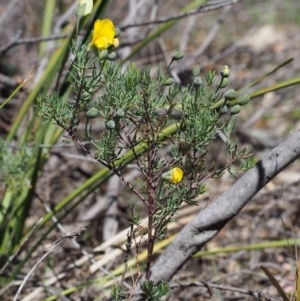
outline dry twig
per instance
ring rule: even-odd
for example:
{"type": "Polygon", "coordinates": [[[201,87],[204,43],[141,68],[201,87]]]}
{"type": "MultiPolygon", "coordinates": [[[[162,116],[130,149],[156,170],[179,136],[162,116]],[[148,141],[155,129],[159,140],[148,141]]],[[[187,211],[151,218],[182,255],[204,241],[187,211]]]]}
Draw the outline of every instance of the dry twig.
{"type": "Polygon", "coordinates": [[[81,236],[81,233],[87,229],[86,227],[81,227],[77,230],[72,232],[72,233],[61,238],[52,243],[51,246],[46,249],[44,254],[43,255],[37,262],[29,272],[24,279],[17,292],[13,300],[14,301],[16,301],[24,286],[30,276],[37,268],[42,261],[57,248],[60,244],[69,239],[72,239],[76,237],[81,236]]]}

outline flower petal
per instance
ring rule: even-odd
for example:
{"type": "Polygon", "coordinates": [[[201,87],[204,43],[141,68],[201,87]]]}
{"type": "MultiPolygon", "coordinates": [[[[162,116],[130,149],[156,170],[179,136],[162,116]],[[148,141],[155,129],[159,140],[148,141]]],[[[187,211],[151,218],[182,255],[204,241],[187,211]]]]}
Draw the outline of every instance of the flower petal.
{"type": "Polygon", "coordinates": [[[113,42],[114,48],[117,48],[119,45],[119,39],[117,38],[115,38],[113,42]]]}
{"type": "Polygon", "coordinates": [[[103,50],[107,49],[109,45],[108,40],[104,37],[99,37],[101,38],[97,38],[94,42],[95,43],[93,43],[95,47],[101,50],[103,50]]]}

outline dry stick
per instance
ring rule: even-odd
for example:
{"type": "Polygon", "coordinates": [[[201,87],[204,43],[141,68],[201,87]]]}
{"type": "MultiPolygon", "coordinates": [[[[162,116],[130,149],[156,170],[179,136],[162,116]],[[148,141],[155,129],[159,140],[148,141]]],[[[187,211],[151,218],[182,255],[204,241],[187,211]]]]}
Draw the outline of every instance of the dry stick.
{"type": "MultiPolygon", "coordinates": [[[[150,1],[144,0],[140,0],[137,4],[136,1],[129,1],[128,12],[128,14],[126,18],[122,23],[123,24],[127,24],[133,19],[137,21],[141,20],[145,20],[146,16],[146,15],[150,9],[149,3],[151,5],[150,1]]],[[[132,45],[136,44],[136,40],[141,41],[145,38],[143,37],[141,38],[137,28],[129,28],[126,34],[126,36],[128,43],[122,43],[123,47],[119,49],[118,53],[120,57],[120,59],[127,57],[130,53],[132,49],[132,45]],[[133,37],[138,37],[137,39],[133,37]]]]}
{"type": "Polygon", "coordinates": [[[269,279],[278,292],[281,297],[284,301],[289,301],[289,299],[284,290],[276,279],[268,269],[266,266],[262,265],[261,268],[266,275],[269,279]]]}
{"type": "MultiPolygon", "coordinates": [[[[117,175],[113,175],[109,180],[108,182],[107,191],[105,198],[105,202],[107,203],[107,209],[105,213],[102,233],[103,235],[103,240],[105,241],[116,234],[117,232],[119,221],[117,217],[119,193],[121,181],[117,175]]],[[[108,254],[111,250],[111,248],[109,248],[105,250],[108,254]]]]}
{"type": "Polygon", "coordinates": [[[16,301],[24,286],[30,276],[37,268],[40,263],[50,254],[63,242],[68,239],[72,239],[76,237],[81,236],[81,233],[87,229],[86,227],[80,227],[77,231],[73,231],[70,235],[65,236],[59,239],[52,243],[50,247],[48,247],[44,254],[33,267],[29,272],[24,279],[17,292],[13,300],[14,301],[16,301]]]}
{"type": "Polygon", "coordinates": [[[2,24],[5,20],[7,18],[11,16],[12,10],[15,6],[17,4],[18,0],[14,0],[7,2],[8,4],[5,8],[3,12],[3,9],[1,14],[0,21],[0,27],[2,24]]]}
{"type": "Polygon", "coordinates": [[[234,292],[250,296],[252,296],[257,300],[275,301],[276,299],[271,298],[264,295],[263,292],[258,292],[251,290],[244,289],[228,286],[220,285],[208,282],[200,281],[199,282],[181,283],[171,283],[170,286],[171,289],[176,288],[189,287],[196,286],[196,287],[200,286],[208,288],[212,288],[234,292]],[[264,298],[261,297],[265,296],[264,297],[264,298]]]}
{"type": "Polygon", "coordinates": [[[221,196],[213,203],[200,212],[195,218],[180,231],[178,235],[154,265],[151,270],[151,280],[158,284],[161,280],[169,282],[178,271],[190,258],[194,254],[198,251],[209,241],[218,234],[221,229],[242,210],[243,207],[251,200],[253,196],[286,167],[300,157],[300,130],[292,135],[284,142],[275,147],[271,152],[255,165],[255,167],[248,171],[225,193],[221,196]]]}
{"type": "Polygon", "coordinates": [[[190,34],[193,30],[195,27],[195,23],[197,19],[195,15],[187,19],[184,29],[182,31],[182,35],[180,40],[179,49],[181,51],[185,53],[188,47],[190,38],[190,34]]]}
{"type": "Polygon", "coordinates": [[[185,64],[184,70],[185,70],[195,65],[195,61],[202,55],[212,42],[219,31],[223,22],[231,8],[232,7],[228,6],[223,9],[223,11],[218,18],[216,23],[215,24],[212,28],[207,36],[200,46],[193,54],[189,55],[189,56],[185,64]]]}
{"type": "Polygon", "coordinates": [[[241,1],[243,0],[232,0],[228,1],[222,1],[219,3],[213,4],[209,4],[209,1],[208,3],[203,5],[198,8],[191,10],[188,12],[181,13],[174,16],[161,18],[154,21],[150,21],[141,23],[130,24],[122,26],[119,28],[122,30],[133,27],[138,27],[156,24],[166,23],[166,22],[174,20],[179,19],[193,15],[221,8],[225,6],[232,5],[241,1]]]}
{"type": "Polygon", "coordinates": [[[14,259],[20,254],[28,240],[39,226],[43,219],[42,217],[34,226],[30,233],[29,234],[19,248],[12,256],[10,256],[8,260],[0,271],[0,275],[4,273],[5,270],[14,259]]]}
{"type": "Polygon", "coordinates": [[[13,47],[22,44],[29,44],[42,42],[47,41],[56,40],[65,38],[69,36],[68,34],[56,34],[46,37],[38,37],[24,38],[20,38],[20,36],[18,33],[9,43],[1,47],[0,48],[0,54],[2,54],[4,53],[13,47]]]}

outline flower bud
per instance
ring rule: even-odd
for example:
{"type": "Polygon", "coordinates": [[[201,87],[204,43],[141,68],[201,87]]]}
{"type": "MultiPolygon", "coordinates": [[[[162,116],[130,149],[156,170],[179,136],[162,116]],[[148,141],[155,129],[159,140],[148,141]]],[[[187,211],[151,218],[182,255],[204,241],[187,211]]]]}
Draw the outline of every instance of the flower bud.
{"type": "Polygon", "coordinates": [[[184,53],[181,51],[179,51],[175,53],[172,58],[173,61],[179,60],[183,58],[184,57],[184,53]]]}
{"type": "Polygon", "coordinates": [[[230,75],[230,70],[228,66],[226,65],[225,65],[220,73],[223,78],[228,78],[230,75]]]}
{"type": "Polygon", "coordinates": [[[116,116],[120,118],[124,117],[125,115],[125,113],[123,109],[118,109],[116,112],[116,116]]]}
{"type": "Polygon", "coordinates": [[[97,117],[99,112],[98,109],[94,108],[96,107],[92,107],[86,112],[86,116],[91,119],[95,118],[97,117]]]}
{"type": "Polygon", "coordinates": [[[121,30],[120,29],[116,27],[115,30],[114,38],[118,38],[120,36],[121,30]]]}
{"type": "Polygon", "coordinates": [[[235,115],[239,113],[240,113],[241,108],[240,105],[234,105],[231,110],[231,115],[235,115]]]}
{"type": "Polygon", "coordinates": [[[177,184],[177,183],[181,182],[182,179],[184,174],[182,170],[180,168],[176,167],[162,174],[162,179],[169,183],[173,184],[177,184]]]}
{"type": "Polygon", "coordinates": [[[248,94],[244,94],[246,95],[243,95],[241,99],[238,100],[238,104],[240,105],[244,105],[248,103],[250,100],[250,95],[248,94]]]}
{"type": "Polygon", "coordinates": [[[174,79],[170,77],[171,78],[166,78],[168,79],[164,80],[162,84],[165,86],[170,86],[174,83],[174,79]]]}
{"type": "Polygon", "coordinates": [[[198,65],[194,67],[193,70],[193,74],[195,77],[199,75],[200,73],[200,65],[199,67],[198,65]]]}
{"type": "Polygon", "coordinates": [[[116,58],[116,53],[114,52],[110,52],[112,53],[107,54],[106,58],[111,61],[114,61],[116,58]]]}
{"type": "Polygon", "coordinates": [[[79,0],[76,9],[76,13],[77,17],[82,18],[80,17],[85,16],[91,13],[93,8],[93,0],[79,0]]]}
{"type": "Polygon", "coordinates": [[[226,105],[222,107],[220,111],[220,115],[221,113],[222,115],[227,113],[228,112],[228,108],[226,105]]]}
{"type": "Polygon", "coordinates": [[[231,89],[227,91],[224,96],[226,100],[230,100],[229,101],[236,99],[237,95],[237,92],[235,90],[231,89]]]}
{"type": "Polygon", "coordinates": [[[202,85],[202,81],[200,77],[195,77],[193,82],[194,84],[194,86],[200,87],[202,85]]]}
{"type": "Polygon", "coordinates": [[[106,127],[108,130],[112,130],[115,129],[116,125],[114,120],[110,120],[105,122],[106,127]]]}

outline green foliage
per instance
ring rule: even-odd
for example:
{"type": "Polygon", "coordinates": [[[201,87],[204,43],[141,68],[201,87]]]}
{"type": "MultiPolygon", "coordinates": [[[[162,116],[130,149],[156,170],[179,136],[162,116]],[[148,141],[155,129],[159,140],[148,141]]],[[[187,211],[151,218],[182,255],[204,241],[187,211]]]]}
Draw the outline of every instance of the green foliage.
{"type": "Polygon", "coordinates": [[[149,301],[158,301],[162,300],[162,298],[168,294],[170,290],[169,286],[167,282],[160,282],[160,283],[156,285],[152,282],[154,281],[145,280],[141,285],[141,289],[143,293],[142,296],[142,300],[149,301]]]}
{"type": "Polygon", "coordinates": [[[21,190],[30,186],[30,177],[33,167],[32,152],[32,148],[23,146],[14,150],[4,140],[0,139],[0,180],[5,186],[1,188],[16,193],[20,192],[21,190]]]}
{"type": "MultiPolygon", "coordinates": [[[[0,205],[0,267],[4,264],[19,243],[23,233],[23,228],[30,206],[30,201],[27,197],[27,193],[32,190],[35,183],[34,176],[35,178],[35,166],[37,157],[35,148],[25,146],[13,147],[12,144],[0,139],[0,179],[1,185],[0,189],[4,192],[0,205]]],[[[0,277],[0,283],[3,281],[0,277]]]]}
{"type": "Polygon", "coordinates": [[[121,284],[114,284],[112,285],[111,294],[111,298],[115,301],[120,301],[125,299],[126,288],[121,284]]]}

